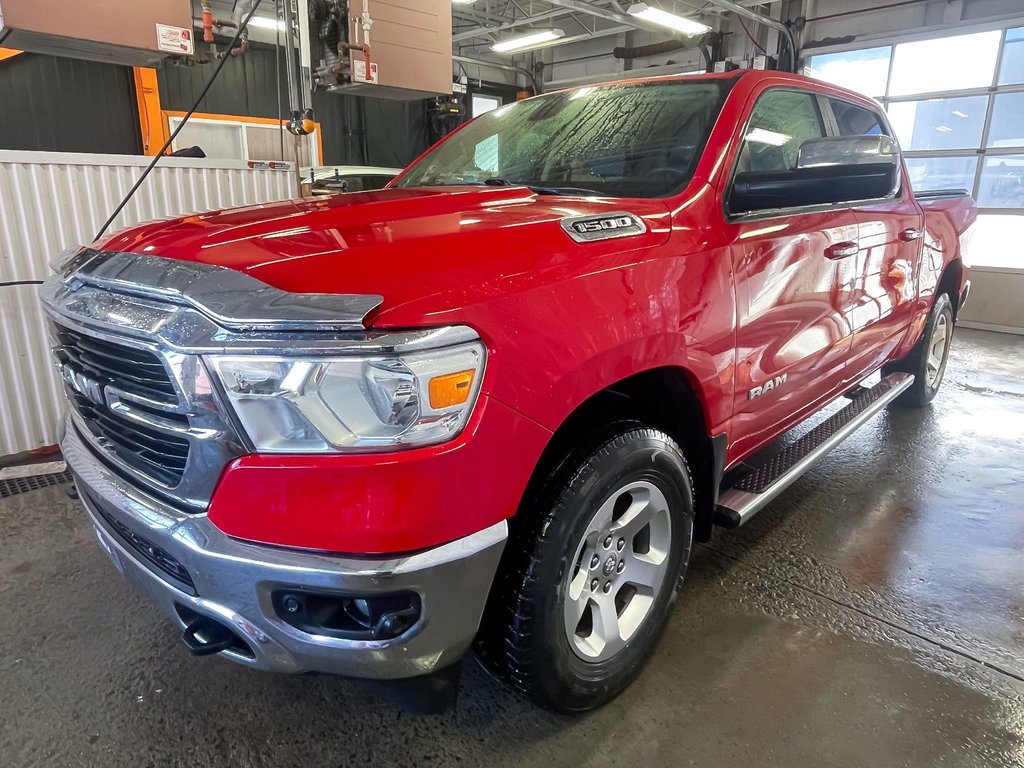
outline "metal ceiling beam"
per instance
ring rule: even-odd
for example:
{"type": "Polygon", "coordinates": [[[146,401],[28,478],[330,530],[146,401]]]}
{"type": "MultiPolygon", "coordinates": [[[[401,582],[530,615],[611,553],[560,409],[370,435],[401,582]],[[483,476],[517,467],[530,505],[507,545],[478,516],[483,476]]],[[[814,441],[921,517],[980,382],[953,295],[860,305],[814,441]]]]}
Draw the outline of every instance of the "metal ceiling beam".
{"type": "Polygon", "coordinates": [[[563,9],[559,9],[540,14],[502,23],[495,26],[480,28],[454,34],[452,38],[454,43],[478,37],[482,37],[510,29],[568,15],[568,12],[563,9]]]}

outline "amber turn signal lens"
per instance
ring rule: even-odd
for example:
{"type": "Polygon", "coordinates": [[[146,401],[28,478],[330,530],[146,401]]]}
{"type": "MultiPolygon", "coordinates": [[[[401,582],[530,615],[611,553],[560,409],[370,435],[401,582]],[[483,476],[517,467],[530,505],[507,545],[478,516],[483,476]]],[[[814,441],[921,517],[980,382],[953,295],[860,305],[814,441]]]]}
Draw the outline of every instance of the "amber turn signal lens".
{"type": "Polygon", "coordinates": [[[429,400],[432,408],[438,410],[466,403],[470,395],[475,374],[475,370],[471,369],[432,378],[429,383],[429,400]]]}

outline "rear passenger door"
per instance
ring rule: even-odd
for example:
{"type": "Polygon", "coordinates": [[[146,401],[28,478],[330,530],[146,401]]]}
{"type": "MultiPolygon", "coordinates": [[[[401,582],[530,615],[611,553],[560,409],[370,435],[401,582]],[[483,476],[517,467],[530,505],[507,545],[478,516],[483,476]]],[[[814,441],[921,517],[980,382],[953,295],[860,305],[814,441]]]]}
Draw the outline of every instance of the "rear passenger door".
{"type": "Polygon", "coordinates": [[[734,417],[731,428],[733,451],[742,454],[759,447],[838,390],[844,375],[852,338],[850,314],[857,277],[857,221],[849,205],[795,206],[731,215],[728,208],[733,180],[737,173],[787,171],[796,168],[798,151],[805,140],[826,136],[822,97],[812,92],[774,86],[757,94],[722,195],[736,283],[737,322],[734,417]]]}
{"type": "MultiPolygon", "coordinates": [[[[873,370],[886,361],[911,323],[914,312],[914,289],[922,242],[923,214],[907,185],[903,184],[898,192],[887,199],[855,202],[851,205],[859,227],[858,276],[851,318],[854,328],[854,339],[848,377],[852,381],[873,370]]],[[[835,134],[842,136],[875,135],[893,135],[884,118],[873,110],[836,98],[829,98],[827,107],[835,134]]]]}

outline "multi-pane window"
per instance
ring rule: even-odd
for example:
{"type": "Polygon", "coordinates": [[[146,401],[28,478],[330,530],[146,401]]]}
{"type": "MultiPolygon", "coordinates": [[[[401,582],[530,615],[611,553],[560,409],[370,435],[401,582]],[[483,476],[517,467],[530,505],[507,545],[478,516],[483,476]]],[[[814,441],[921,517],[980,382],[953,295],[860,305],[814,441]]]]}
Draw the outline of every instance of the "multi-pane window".
{"type": "MultiPolygon", "coordinates": [[[[940,37],[808,57],[806,74],[871,96],[882,102],[905,155],[911,183],[917,192],[967,190],[976,198],[983,214],[979,219],[979,230],[1005,231],[1016,227],[1017,235],[998,253],[979,253],[982,262],[1004,266],[1024,266],[1012,245],[1024,236],[1024,134],[1024,26],[940,37]]],[[[979,234],[975,240],[997,241],[979,234]]]]}

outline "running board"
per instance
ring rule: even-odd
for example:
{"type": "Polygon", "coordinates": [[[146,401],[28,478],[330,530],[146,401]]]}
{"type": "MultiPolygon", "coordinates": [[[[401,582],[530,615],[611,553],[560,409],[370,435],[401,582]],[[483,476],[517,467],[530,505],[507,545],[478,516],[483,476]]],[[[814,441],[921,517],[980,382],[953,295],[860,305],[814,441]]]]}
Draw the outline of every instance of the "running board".
{"type": "Polygon", "coordinates": [[[715,524],[728,528],[739,527],[772,501],[830,451],[886,406],[913,383],[915,376],[905,373],[894,373],[882,379],[880,383],[856,395],[849,404],[783,450],[760,467],[741,474],[729,487],[721,491],[715,517],[715,524]]]}

